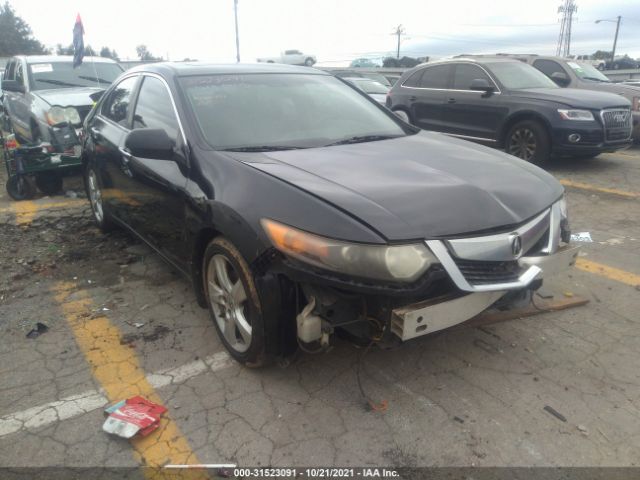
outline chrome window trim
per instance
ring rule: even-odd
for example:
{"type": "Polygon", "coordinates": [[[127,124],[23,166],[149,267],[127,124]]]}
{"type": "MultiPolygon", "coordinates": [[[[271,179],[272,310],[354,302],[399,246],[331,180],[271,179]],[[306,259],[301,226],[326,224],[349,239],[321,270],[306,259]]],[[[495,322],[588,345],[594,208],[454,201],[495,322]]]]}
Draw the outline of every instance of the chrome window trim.
{"type": "MultiPolygon", "coordinates": [[[[496,91],[492,92],[492,95],[498,95],[502,93],[494,77],[482,66],[476,63],[472,62],[457,62],[445,63],[440,63],[426,66],[419,70],[423,71],[427,69],[442,65],[451,65],[454,67],[459,64],[463,64],[472,65],[476,66],[483,70],[493,83],[496,88],[496,91]]],[[[483,94],[485,92],[466,89],[462,90],[458,89],[453,89],[425,87],[416,87],[406,86],[405,83],[400,84],[402,88],[407,88],[421,90],[446,91],[483,94]]],[[[413,74],[404,81],[406,82],[413,74]]],[[[417,69],[414,73],[418,73],[417,69]]]]}
{"type": "MultiPolygon", "coordinates": [[[[141,76],[147,76],[156,78],[160,80],[164,85],[166,89],[172,104],[173,110],[177,120],[179,128],[183,141],[184,145],[187,145],[187,140],[186,136],[180,116],[178,112],[176,104],[170,88],[166,80],[160,75],[150,72],[141,72],[141,76]]],[[[137,107],[139,95],[139,91],[136,97],[136,107],[137,107]]],[[[144,81],[143,83],[140,88],[144,87],[144,81]]],[[[135,114],[135,108],[134,109],[134,116],[135,114]]]]}
{"type": "Polygon", "coordinates": [[[530,284],[543,270],[536,265],[531,265],[519,276],[518,280],[514,282],[491,284],[472,285],[468,283],[451,256],[443,241],[439,240],[428,240],[425,242],[442,265],[458,288],[463,291],[470,292],[483,292],[501,290],[511,290],[524,288],[530,284]]]}

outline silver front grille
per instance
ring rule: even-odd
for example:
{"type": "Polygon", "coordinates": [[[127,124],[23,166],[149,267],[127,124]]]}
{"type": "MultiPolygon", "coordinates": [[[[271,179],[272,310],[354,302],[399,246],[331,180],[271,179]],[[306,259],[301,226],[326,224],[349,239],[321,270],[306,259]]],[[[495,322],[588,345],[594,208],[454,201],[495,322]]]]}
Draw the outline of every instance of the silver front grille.
{"type": "Polygon", "coordinates": [[[631,111],[628,109],[609,109],[601,111],[601,116],[605,130],[605,141],[611,142],[620,141],[624,141],[630,139],[632,131],[632,120],[631,111]]]}

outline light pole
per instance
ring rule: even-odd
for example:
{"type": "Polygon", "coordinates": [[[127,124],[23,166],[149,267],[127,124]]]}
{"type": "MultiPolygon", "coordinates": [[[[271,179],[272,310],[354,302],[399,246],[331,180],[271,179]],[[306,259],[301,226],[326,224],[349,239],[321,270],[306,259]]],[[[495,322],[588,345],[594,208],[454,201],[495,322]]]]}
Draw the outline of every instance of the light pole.
{"type": "Polygon", "coordinates": [[[607,19],[600,19],[595,21],[596,25],[597,24],[604,21],[612,22],[616,22],[616,28],[614,40],[612,53],[611,60],[611,65],[613,69],[613,65],[615,58],[615,53],[616,49],[619,30],[621,20],[622,16],[617,16],[617,20],[607,19]]]}
{"type": "Polygon", "coordinates": [[[240,63],[240,58],[239,41],[238,20],[237,10],[238,4],[238,0],[234,0],[234,8],[235,24],[236,46],[237,59],[237,63],[240,63]]]}

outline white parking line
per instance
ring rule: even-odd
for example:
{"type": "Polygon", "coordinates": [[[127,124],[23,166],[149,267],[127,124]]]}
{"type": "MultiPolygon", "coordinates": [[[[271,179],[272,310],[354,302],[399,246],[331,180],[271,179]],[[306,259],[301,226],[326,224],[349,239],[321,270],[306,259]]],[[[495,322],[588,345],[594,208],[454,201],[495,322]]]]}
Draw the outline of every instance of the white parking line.
{"type": "MultiPolygon", "coordinates": [[[[33,429],[78,416],[103,407],[109,402],[107,398],[101,391],[91,390],[52,402],[0,417],[0,438],[24,429],[33,429]]],[[[234,364],[230,356],[225,352],[220,352],[203,359],[194,361],[175,368],[163,370],[147,375],[147,381],[155,388],[159,388],[174,384],[179,384],[207,371],[215,372],[229,367],[234,364]]]]}

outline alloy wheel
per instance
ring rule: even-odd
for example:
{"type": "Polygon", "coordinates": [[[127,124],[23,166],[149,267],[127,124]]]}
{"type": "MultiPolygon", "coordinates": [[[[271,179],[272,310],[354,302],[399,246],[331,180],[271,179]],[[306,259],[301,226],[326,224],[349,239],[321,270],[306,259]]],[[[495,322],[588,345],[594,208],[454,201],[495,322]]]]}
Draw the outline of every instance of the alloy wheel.
{"type": "Polygon", "coordinates": [[[98,184],[97,177],[94,170],[90,168],[87,178],[88,182],[89,198],[93,209],[94,215],[98,223],[102,222],[104,218],[103,206],[102,201],[102,193],[100,188],[98,184]]]}
{"type": "Polygon", "coordinates": [[[537,144],[534,132],[528,128],[519,128],[513,132],[510,138],[509,143],[508,153],[528,161],[534,157],[536,153],[537,144]]]}
{"type": "Polygon", "coordinates": [[[249,317],[249,300],[244,286],[232,263],[223,254],[215,254],[209,261],[207,271],[207,279],[209,299],[218,328],[223,335],[229,347],[239,353],[247,351],[251,345],[252,335],[252,327],[249,317]]]}

